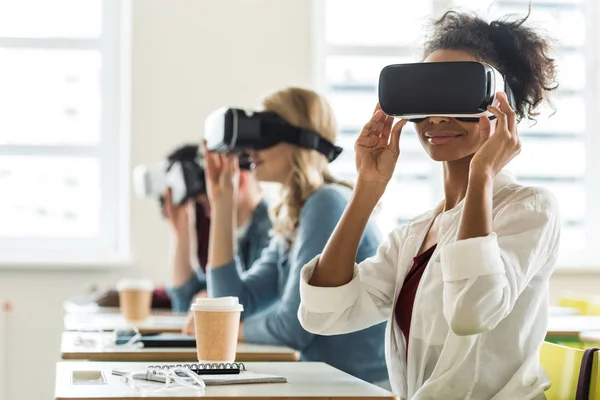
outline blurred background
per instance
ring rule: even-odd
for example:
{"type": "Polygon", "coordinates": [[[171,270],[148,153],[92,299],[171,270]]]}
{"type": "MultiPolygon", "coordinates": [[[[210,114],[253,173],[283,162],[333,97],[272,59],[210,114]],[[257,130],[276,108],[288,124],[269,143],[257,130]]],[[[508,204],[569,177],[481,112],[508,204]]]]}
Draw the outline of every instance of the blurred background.
{"type": "MultiPolygon", "coordinates": [[[[58,359],[64,299],[83,293],[89,285],[110,283],[133,270],[164,283],[168,280],[170,232],[154,201],[139,200],[132,194],[131,171],[136,165],[160,160],[180,143],[201,141],[205,116],[220,106],[257,107],[260,96],[289,85],[307,86],[326,94],[336,112],[340,129],[339,144],[346,150],[331,167],[339,177],[354,178],[353,144],[357,134],[371,114],[377,99],[378,74],[385,64],[419,61],[425,24],[448,9],[473,10],[490,19],[506,14],[526,15],[528,1],[522,0],[95,0],[0,0],[0,299],[12,308],[0,314],[0,395],[10,400],[50,398],[53,392],[54,364],[58,359]],[[40,382],[33,385],[27,368],[34,368],[40,382]]],[[[600,49],[599,6],[595,0],[534,0],[530,20],[557,40],[553,56],[558,60],[560,89],[554,99],[556,113],[545,107],[535,126],[525,120],[519,127],[524,151],[509,167],[522,183],[546,186],[559,198],[562,222],[561,256],[551,283],[551,301],[566,291],[594,292],[599,283],[600,199],[600,136],[593,130],[600,107],[598,55],[600,49]]],[[[411,128],[403,132],[401,158],[380,210],[379,224],[387,232],[442,199],[441,167],[428,159],[411,128]]]]}

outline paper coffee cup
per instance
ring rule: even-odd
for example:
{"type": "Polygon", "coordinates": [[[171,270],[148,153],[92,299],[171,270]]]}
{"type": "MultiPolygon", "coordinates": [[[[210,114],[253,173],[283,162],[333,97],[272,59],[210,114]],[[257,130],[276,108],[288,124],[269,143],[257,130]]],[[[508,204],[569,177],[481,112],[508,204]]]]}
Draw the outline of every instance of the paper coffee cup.
{"type": "Polygon", "coordinates": [[[240,317],[243,307],[239,302],[237,297],[224,297],[220,298],[199,298],[190,306],[194,316],[197,356],[199,362],[235,362],[237,345],[240,317]]]}
{"type": "Polygon", "coordinates": [[[123,279],[117,283],[117,290],[119,293],[120,310],[124,318],[129,322],[136,323],[144,322],[151,314],[152,293],[154,286],[150,280],[146,279],[129,279],[123,279]]]}

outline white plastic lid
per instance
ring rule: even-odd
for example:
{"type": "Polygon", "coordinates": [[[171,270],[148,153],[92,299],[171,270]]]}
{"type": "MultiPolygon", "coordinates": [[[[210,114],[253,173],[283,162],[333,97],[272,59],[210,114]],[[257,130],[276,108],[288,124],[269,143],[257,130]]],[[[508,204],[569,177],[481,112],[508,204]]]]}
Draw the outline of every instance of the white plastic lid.
{"type": "Polygon", "coordinates": [[[229,297],[211,298],[200,298],[196,299],[196,302],[191,305],[191,311],[205,311],[218,312],[243,311],[243,306],[239,302],[238,297],[230,296],[229,297]]]}
{"type": "Polygon", "coordinates": [[[154,285],[152,281],[148,279],[142,279],[126,278],[119,281],[116,286],[118,291],[127,290],[146,290],[150,291],[154,289],[154,285]]]}

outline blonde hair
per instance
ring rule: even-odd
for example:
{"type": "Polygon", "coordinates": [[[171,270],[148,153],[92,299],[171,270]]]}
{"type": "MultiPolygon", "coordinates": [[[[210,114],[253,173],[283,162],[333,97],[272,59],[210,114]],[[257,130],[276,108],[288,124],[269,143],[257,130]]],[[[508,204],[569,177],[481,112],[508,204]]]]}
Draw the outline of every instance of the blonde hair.
{"type": "MultiPolygon", "coordinates": [[[[282,188],[281,199],[272,209],[273,225],[274,233],[283,237],[290,247],[292,243],[298,227],[301,210],[309,196],[325,184],[336,183],[352,188],[352,184],[334,178],[329,169],[329,163],[326,157],[315,150],[294,146],[291,175],[287,185],[282,188]]],[[[292,125],[312,130],[331,142],[335,143],[337,132],[337,125],[335,117],[329,103],[324,98],[314,91],[306,89],[291,87],[276,92],[266,97],[263,101],[264,109],[276,113],[292,125]]]]}

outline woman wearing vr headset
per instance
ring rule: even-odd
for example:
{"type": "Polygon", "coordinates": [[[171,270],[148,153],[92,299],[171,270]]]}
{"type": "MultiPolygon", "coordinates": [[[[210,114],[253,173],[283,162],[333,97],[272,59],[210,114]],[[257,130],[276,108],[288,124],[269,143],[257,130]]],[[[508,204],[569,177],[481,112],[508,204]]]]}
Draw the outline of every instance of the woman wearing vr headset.
{"type": "MultiPolygon", "coordinates": [[[[369,382],[389,386],[384,356],[383,340],[385,326],[381,324],[362,331],[334,337],[314,335],[303,329],[298,319],[300,270],[308,261],[321,252],[350,198],[350,186],[335,179],[329,172],[327,157],[322,153],[293,144],[281,142],[263,150],[249,151],[253,165],[252,171],[257,180],[281,183],[281,202],[274,207],[274,235],[268,248],[244,276],[239,273],[234,256],[233,229],[235,216],[231,211],[231,204],[236,200],[237,158],[216,153],[207,153],[206,171],[207,189],[212,206],[211,215],[211,241],[209,247],[209,267],[206,272],[210,297],[237,296],[244,308],[240,330],[240,340],[255,343],[285,345],[298,350],[303,361],[322,361],[369,382]]],[[[337,129],[335,118],[327,101],[313,91],[297,88],[289,88],[272,94],[263,101],[264,110],[279,114],[288,124],[315,132],[330,142],[334,143],[337,129]]],[[[373,224],[368,223],[357,248],[356,261],[360,261],[374,254],[380,243],[380,237],[373,224]]]]}
{"type": "MultiPolygon", "coordinates": [[[[171,287],[160,287],[154,290],[152,296],[152,308],[169,308],[176,312],[187,312],[194,296],[206,296],[206,279],[204,270],[207,264],[210,222],[210,203],[204,190],[194,198],[180,205],[173,204],[171,191],[169,187],[165,194],[160,197],[161,213],[169,220],[175,239],[171,287]]],[[[263,199],[262,190],[246,166],[240,174],[237,203],[233,207],[237,215],[238,226],[236,230],[237,256],[240,261],[239,267],[243,270],[247,270],[267,246],[270,240],[269,234],[272,224],[268,214],[268,205],[263,199]]],[[[203,174],[204,170],[198,162],[198,154],[199,146],[188,144],[177,148],[167,156],[167,171],[171,169],[175,163],[194,163],[193,169],[203,174]]],[[[96,300],[97,305],[108,307],[119,307],[119,296],[117,290],[109,290],[96,300]]],[[[199,187],[206,186],[202,183],[199,187]]]]}
{"type": "Polygon", "coordinates": [[[449,12],[434,24],[434,33],[425,44],[424,61],[428,63],[463,61],[487,62],[503,74],[514,94],[514,107],[510,106],[504,93],[498,94],[499,104],[486,108],[494,117],[482,116],[478,122],[467,122],[451,117],[429,117],[414,124],[419,138],[430,158],[443,163],[445,199],[434,209],[411,220],[407,225],[393,231],[374,257],[355,265],[354,256],[366,222],[392,176],[400,151],[400,135],[405,119],[395,123],[378,106],[355,143],[358,178],[352,199],[322,254],[303,267],[300,287],[302,302],[298,316],[306,330],[323,335],[333,335],[356,331],[387,320],[386,355],[393,390],[403,399],[543,399],[549,383],[539,364],[539,351],[546,334],[548,311],[548,283],[557,257],[560,225],[556,200],[546,189],[519,185],[503,169],[521,150],[516,121],[535,116],[537,107],[554,88],[555,64],[548,56],[549,44],[543,37],[523,24],[526,20],[486,22],[470,14],[449,12]]]}
{"type": "MultiPolygon", "coordinates": [[[[175,244],[173,264],[173,284],[168,290],[174,312],[187,312],[194,296],[206,296],[207,283],[204,270],[207,264],[210,227],[211,204],[206,193],[200,193],[193,202],[176,206],[171,200],[171,190],[167,189],[164,199],[164,212],[169,221],[175,236],[175,244]]],[[[245,170],[240,173],[237,201],[231,205],[231,211],[237,214],[236,239],[237,256],[240,261],[239,267],[242,271],[247,270],[267,246],[270,240],[269,233],[272,227],[268,212],[268,208],[259,185],[249,171],[245,170]]],[[[198,158],[198,145],[183,147],[169,157],[169,163],[198,158]]]]}

